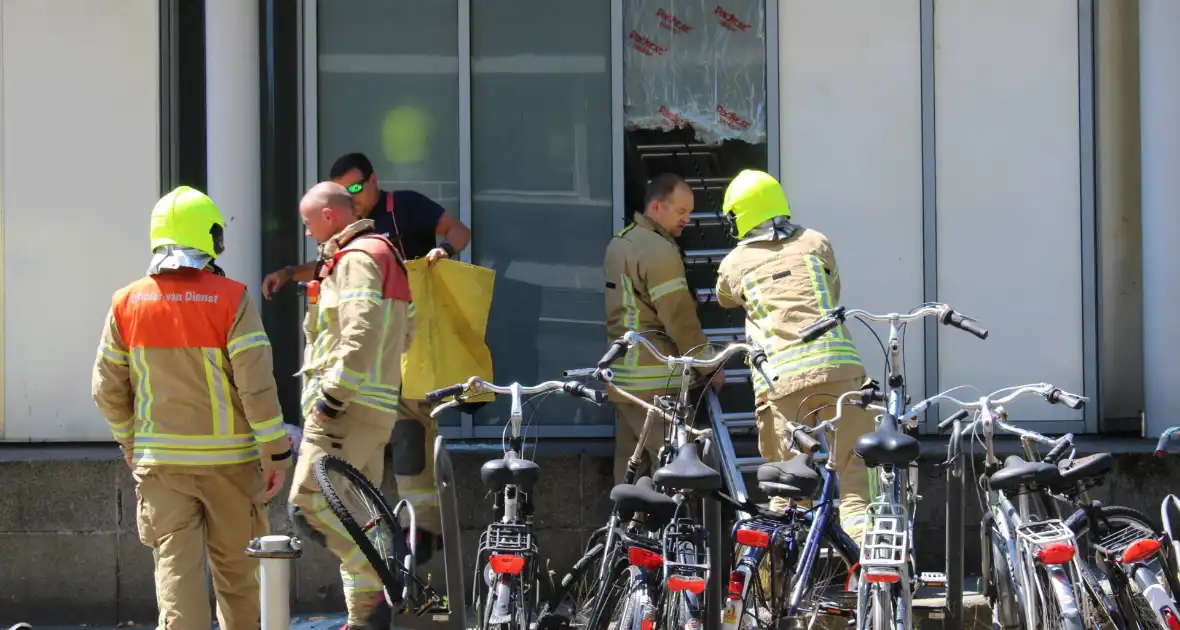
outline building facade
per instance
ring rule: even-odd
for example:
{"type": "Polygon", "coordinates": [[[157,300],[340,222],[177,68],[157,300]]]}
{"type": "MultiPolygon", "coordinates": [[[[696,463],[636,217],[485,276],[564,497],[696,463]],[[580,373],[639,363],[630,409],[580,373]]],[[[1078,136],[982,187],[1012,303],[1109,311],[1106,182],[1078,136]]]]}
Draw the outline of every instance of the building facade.
{"type": "MultiPolygon", "coordinates": [[[[607,242],[641,204],[643,181],[660,170],[679,170],[695,184],[698,213],[718,210],[726,176],[743,167],[764,168],[781,179],[798,222],[825,232],[837,248],[847,306],[887,313],[937,299],[979,319],[992,333],[986,342],[948,328],[913,326],[906,338],[906,366],[914,397],[968,383],[985,392],[1005,385],[1045,381],[1092,398],[1084,412],[1031,402],[1012,405],[1012,416],[1048,432],[1156,434],[1180,415],[1180,367],[1170,357],[1180,342],[1180,250],[1172,243],[1180,228],[1180,2],[890,0],[870,3],[851,0],[495,0],[0,0],[0,215],[3,221],[3,412],[0,439],[6,442],[108,442],[87,388],[99,327],[113,291],[143,273],[148,261],[147,216],[158,195],[182,183],[208,190],[229,220],[224,268],[256,292],[265,272],[313,257],[296,212],[298,198],[343,153],[362,150],[373,159],[383,188],[413,188],[436,199],[473,228],[473,242],[461,257],[498,273],[488,337],[498,381],[537,382],[592,363],[604,350],[602,255],[607,242]],[[708,174],[684,153],[706,155],[717,172],[708,174]]],[[[296,423],[301,297],[289,288],[263,308],[288,421],[296,423]]],[[[540,438],[609,438],[614,430],[610,412],[553,399],[534,420],[540,438]]],[[[499,438],[505,409],[492,404],[474,416],[449,416],[445,432],[460,438],[499,438]]],[[[872,375],[883,369],[874,336],[860,326],[851,328],[872,375]]]]}

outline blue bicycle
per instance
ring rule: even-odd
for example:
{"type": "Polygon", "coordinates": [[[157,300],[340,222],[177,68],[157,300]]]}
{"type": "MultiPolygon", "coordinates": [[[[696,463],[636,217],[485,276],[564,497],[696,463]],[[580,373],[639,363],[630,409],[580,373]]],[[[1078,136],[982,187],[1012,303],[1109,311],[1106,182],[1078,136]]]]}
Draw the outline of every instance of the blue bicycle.
{"type": "Polygon", "coordinates": [[[985,339],[989,334],[974,321],[941,303],[925,303],[907,313],[873,314],[862,310],[837,307],[798,332],[803,343],[816,341],[851,318],[890,323],[889,338],[881,347],[886,359],[885,393],[870,379],[861,390],[844,393],[836,405],[836,417],[809,426],[791,425],[792,449],[798,453],[789,461],[764,464],[758,470],[759,488],[772,497],[783,497],[792,503],[782,517],[756,510],[756,517],[739,521],[733,530],[739,558],[731,577],[722,623],[726,630],[738,630],[748,618],[761,627],[776,627],[778,620],[823,615],[854,617],[860,630],[891,628],[910,630],[913,626],[911,608],[913,594],[922,586],[945,586],[944,574],[918,573],[913,565],[913,519],[918,499],[916,466],[921,452],[918,441],[904,431],[915,429],[916,419],[900,422],[908,404],[904,375],[902,339],[906,324],[930,317],[985,339]],[[877,430],[858,437],[854,450],[870,470],[870,493],[864,537],[854,543],[837,523],[833,502],[837,495],[836,464],[827,441],[839,419],[839,403],[850,397],[859,397],[853,404],[879,412],[877,430]],[[769,584],[752,579],[770,550],[769,584]],[[803,506],[822,485],[821,495],[813,507],[803,506]],[[777,585],[778,562],[788,577],[777,585]],[[832,580],[841,575],[843,588],[833,588],[832,580]],[[755,602],[754,611],[746,611],[751,595],[755,602]]]}
{"type": "Polygon", "coordinates": [[[764,464],[758,470],[759,488],[769,496],[785,498],[793,502],[785,514],[774,513],[749,502],[730,501],[739,511],[754,515],[734,523],[732,538],[738,548],[736,565],[730,576],[722,617],[722,629],[736,630],[740,627],[778,627],[780,620],[821,615],[851,617],[855,615],[855,593],[850,584],[859,554],[859,547],[840,526],[837,514],[838,481],[826,438],[821,434],[818,442],[801,427],[789,427],[793,437],[790,449],[798,454],[789,461],[764,464]],[[821,490],[818,499],[809,507],[796,503],[814,496],[817,488],[821,490]],[[769,554],[769,571],[761,571],[769,554]]]}

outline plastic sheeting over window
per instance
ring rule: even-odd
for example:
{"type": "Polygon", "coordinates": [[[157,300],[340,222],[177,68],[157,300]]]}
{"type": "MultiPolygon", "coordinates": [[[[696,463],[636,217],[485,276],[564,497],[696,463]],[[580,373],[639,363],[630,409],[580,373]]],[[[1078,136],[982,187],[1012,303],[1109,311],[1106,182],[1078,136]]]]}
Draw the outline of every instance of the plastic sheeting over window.
{"type": "Polygon", "coordinates": [[[726,140],[739,140],[754,144],[766,142],[766,60],[764,0],[626,0],[625,5],[625,50],[624,54],[625,110],[627,129],[665,130],[690,123],[700,142],[714,145],[726,140]]]}

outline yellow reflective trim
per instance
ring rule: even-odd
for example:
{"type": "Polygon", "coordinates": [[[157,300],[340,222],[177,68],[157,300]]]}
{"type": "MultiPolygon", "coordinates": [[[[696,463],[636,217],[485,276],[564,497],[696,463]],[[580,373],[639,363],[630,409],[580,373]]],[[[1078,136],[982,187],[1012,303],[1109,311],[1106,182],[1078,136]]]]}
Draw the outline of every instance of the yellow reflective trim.
{"type": "Polygon", "coordinates": [[[339,293],[338,300],[339,304],[352,301],[368,302],[378,304],[383,303],[383,298],[381,292],[369,290],[356,290],[339,293]]]}
{"type": "Polygon", "coordinates": [[[390,401],[364,396],[358,396],[353,401],[354,403],[379,411],[390,413],[395,413],[399,410],[396,401],[390,401]]]}
{"type": "Polygon", "coordinates": [[[282,422],[283,418],[280,415],[265,421],[251,424],[255,440],[259,443],[267,443],[278,439],[285,435],[285,429],[282,422]]]}
{"type": "Polygon", "coordinates": [[[248,333],[232,339],[227,345],[227,350],[228,354],[231,359],[246,350],[257,347],[270,346],[269,340],[265,332],[261,332],[248,333]]]}
{"type": "Polygon", "coordinates": [[[135,402],[137,418],[142,421],[142,431],[149,432],[152,427],[151,406],[154,399],[150,383],[150,371],[145,355],[145,348],[137,347],[131,352],[131,360],[133,371],[136,377],[135,388],[135,402]]]}
{"type": "Polygon", "coordinates": [[[120,365],[128,365],[128,352],[118,350],[108,344],[104,344],[101,350],[104,358],[113,363],[120,365]]]}
{"type": "Polygon", "coordinates": [[[220,349],[212,348],[206,348],[204,352],[206,360],[205,365],[206,377],[214,423],[213,432],[217,435],[229,435],[234,423],[234,413],[231,398],[231,385],[224,364],[224,354],[220,349]]]}
{"type": "Polygon", "coordinates": [[[133,436],[133,421],[128,420],[120,423],[114,423],[108,422],[111,431],[114,437],[118,440],[126,439],[133,436]]]}
{"type": "MultiPolygon", "coordinates": [[[[382,350],[382,357],[385,350],[392,319],[392,302],[386,302],[383,311],[379,339],[379,346],[382,350]]],[[[368,380],[375,383],[380,383],[382,375],[384,361],[378,356],[368,376],[368,380]]]]}
{"type": "Polygon", "coordinates": [[[654,301],[671,294],[678,290],[683,290],[687,291],[688,287],[686,279],[682,277],[678,277],[655,286],[650,289],[649,294],[650,299],[654,301]]]}
{"type": "Polygon", "coordinates": [[[247,449],[211,451],[168,449],[142,446],[137,442],[134,448],[133,463],[140,464],[206,466],[226,465],[259,460],[259,454],[256,447],[251,447],[247,449]]]}

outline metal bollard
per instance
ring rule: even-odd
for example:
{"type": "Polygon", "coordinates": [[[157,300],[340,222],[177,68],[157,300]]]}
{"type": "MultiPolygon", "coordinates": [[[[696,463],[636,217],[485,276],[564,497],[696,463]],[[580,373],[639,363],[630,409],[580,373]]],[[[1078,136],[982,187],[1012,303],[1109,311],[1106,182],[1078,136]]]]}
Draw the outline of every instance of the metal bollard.
{"type": "Polygon", "coordinates": [[[246,553],[251,557],[260,559],[261,571],[261,630],[290,630],[290,596],[291,566],[289,561],[301,557],[301,545],[298,539],[284,535],[268,535],[251,541],[246,553]]]}

